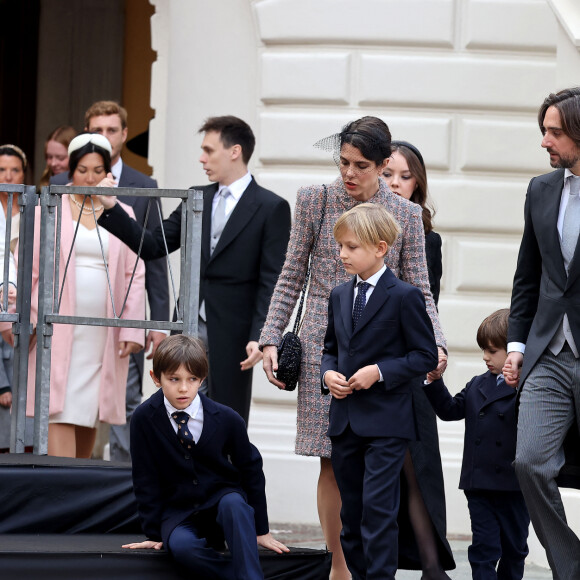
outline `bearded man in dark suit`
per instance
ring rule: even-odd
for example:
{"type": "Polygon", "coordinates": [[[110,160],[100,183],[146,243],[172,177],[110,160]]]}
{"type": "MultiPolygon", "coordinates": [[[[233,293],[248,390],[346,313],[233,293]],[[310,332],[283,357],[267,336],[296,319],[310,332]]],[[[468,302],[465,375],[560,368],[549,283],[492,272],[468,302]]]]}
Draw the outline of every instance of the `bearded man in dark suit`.
{"type": "Polygon", "coordinates": [[[580,579],[580,540],[567,524],[565,513],[556,479],[565,463],[564,442],[568,435],[577,435],[580,413],[580,250],[578,242],[580,223],[580,86],[549,95],[540,108],[538,119],[543,136],[542,145],[550,155],[550,163],[557,171],[531,179],[525,205],[525,224],[513,287],[508,336],[508,357],[504,371],[507,382],[514,383],[520,373],[518,428],[515,468],[536,533],[545,549],[555,580],[580,579]]]}

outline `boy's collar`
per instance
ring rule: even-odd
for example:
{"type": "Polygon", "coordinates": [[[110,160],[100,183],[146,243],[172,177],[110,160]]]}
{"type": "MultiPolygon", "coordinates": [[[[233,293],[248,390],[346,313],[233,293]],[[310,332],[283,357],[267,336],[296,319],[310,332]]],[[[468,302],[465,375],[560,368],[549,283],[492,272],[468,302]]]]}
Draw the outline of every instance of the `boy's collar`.
{"type": "Polygon", "coordinates": [[[376,286],[379,280],[386,270],[386,265],[383,265],[381,269],[377,272],[365,280],[364,279],[363,281],[357,273],[356,278],[355,284],[358,284],[360,282],[366,282],[373,286],[376,286]]]}

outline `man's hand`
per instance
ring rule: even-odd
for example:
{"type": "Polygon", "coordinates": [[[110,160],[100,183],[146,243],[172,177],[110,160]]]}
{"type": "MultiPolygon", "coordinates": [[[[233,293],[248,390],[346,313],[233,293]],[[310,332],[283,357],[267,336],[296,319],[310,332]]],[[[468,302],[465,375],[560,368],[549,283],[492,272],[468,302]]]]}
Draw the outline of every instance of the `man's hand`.
{"type": "Polygon", "coordinates": [[[270,383],[283,390],[285,389],[285,383],[277,380],[273,373],[278,371],[277,347],[273,345],[268,345],[263,347],[263,368],[270,383]]]}
{"type": "Polygon", "coordinates": [[[269,533],[261,536],[257,536],[257,545],[263,547],[278,553],[289,552],[289,548],[277,540],[269,533]]]}
{"type": "Polygon", "coordinates": [[[338,399],[342,399],[349,395],[354,391],[348,383],[345,376],[338,372],[330,370],[325,373],[324,378],[324,382],[333,396],[338,399]]]}
{"type": "Polygon", "coordinates": [[[122,548],[131,549],[150,549],[161,550],[163,547],[163,542],[158,542],[149,540],[145,540],[147,541],[133,543],[122,545],[122,548]]]}
{"type": "MultiPolygon", "coordinates": [[[[98,197],[105,209],[111,209],[117,202],[117,196],[110,196],[102,195],[98,197]]],[[[115,180],[112,174],[110,171],[103,180],[97,184],[97,187],[115,187],[117,182],[115,180]]]]}
{"type": "Polygon", "coordinates": [[[144,350],[149,353],[146,358],[149,360],[152,359],[160,343],[166,336],[166,334],[158,331],[151,330],[147,333],[146,340],[144,350]],[[149,352],[149,348],[151,351],[149,352]]]}
{"type": "Polygon", "coordinates": [[[348,384],[349,387],[354,390],[364,390],[368,389],[380,379],[379,371],[377,365],[373,364],[364,367],[360,369],[349,379],[348,384]]]}
{"type": "Polygon", "coordinates": [[[520,376],[520,372],[523,362],[523,355],[521,352],[513,351],[508,354],[508,356],[502,370],[506,384],[514,388],[517,388],[520,376]]]}
{"type": "Polygon", "coordinates": [[[0,406],[7,408],[10,408],[12,404],[12,393],[9,391],[6,392],[0,395],[0,406]]]}
{"type": "Polygon", "coordinates": [[[128,341],[122,341],[118,344],[120,345],[119,356],[121,358],[125,358],[131,354],[136,353],[142,350],[142,346],[136,342],[128,341]]]}
{"type": "Polygon", "coordinates": [[[259,345],[257,341],[249,341],[246,346],[246,352],[248,357],[242,361],[241,360],[240,366],[243,371],[251,369],[258,362],[263,358],[263,354],[259,349],[259,345]]]}

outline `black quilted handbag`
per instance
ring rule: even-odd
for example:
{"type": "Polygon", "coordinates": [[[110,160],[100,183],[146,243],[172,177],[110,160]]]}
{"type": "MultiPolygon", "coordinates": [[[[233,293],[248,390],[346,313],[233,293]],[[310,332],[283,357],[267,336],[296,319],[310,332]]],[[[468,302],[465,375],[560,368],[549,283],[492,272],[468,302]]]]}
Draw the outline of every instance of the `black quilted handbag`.
{"type": "Polygon", "coordinates": [[[299,335],[302,322],[302,312],[305,298],[310,277],[312,257],[316,249],[320,236],[322,225],[325,215],[327,199],[327,188],[324,184],[324,195],[317,235],[313,243],[310,253],[309,263],[301,293],[300,301],[294,324],[293,330],[285,333],[278,348],[278,370],[276,373],[276,378],[285,384],[285,391],[291,391],[295,390],[299,379],[302,354],[302,347],[299,335]]]}

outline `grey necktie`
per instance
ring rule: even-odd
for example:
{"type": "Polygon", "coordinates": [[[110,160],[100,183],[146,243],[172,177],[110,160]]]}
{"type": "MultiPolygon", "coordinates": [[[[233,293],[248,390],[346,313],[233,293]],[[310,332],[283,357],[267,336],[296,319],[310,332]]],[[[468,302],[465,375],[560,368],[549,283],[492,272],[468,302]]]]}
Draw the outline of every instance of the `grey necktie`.
{"type": "Polygon", "coordinates": [[[226,198],[230,195],[230,191],[226,186],[219,191],[219,200],[216,209],[212,218],[211,236],[210,245],[210,252],[213,253],[227,222],[226,211],[226,198]]]}
{"type": "Polygon", "coordinates": [[[564,260],[567,271],[574,255],[580,231],[580,177],[568,176],[570,186],[568,202],[566,207],[562,229],[562,253],[564,260]]]}

